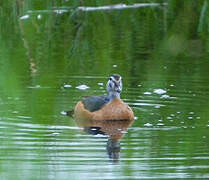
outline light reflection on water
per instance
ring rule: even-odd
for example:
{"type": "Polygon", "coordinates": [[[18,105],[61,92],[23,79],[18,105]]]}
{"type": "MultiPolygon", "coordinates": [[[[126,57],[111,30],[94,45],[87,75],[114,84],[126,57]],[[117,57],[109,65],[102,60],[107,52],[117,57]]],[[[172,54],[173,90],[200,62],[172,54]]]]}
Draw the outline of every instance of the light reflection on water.
{"type": "MultiPolygon", "coordinates": [[[[203,118],[197,110],[193,111],[190,108],[191,99],[192,95],[183,90],[169,90],[165,93],[175,98],[172,99],[162,99],[160,94],[153,93],[148,96],[143,93],[148,90],[145,88],[128,88],[124,90],[123,95],[124,99],[134,110],[136,119],[133,125],[128,128],[120,142],[121,151],[118,161],[114,163],[108,155],[107,148],[108,137],[105,135],[91,135],[84,132],[82,127],[78,127],[74,120],[60,113],[62,111],[72,108],[75,104],[82,96],[96,94],[104,94],[104,89],[99,89],[98,82],[105,84],[106,78],[95,79],[87,77],[84,82],[83,77],[81,79],[75,78],[76,83],[82,81],[90,87],[84,90],[77,89],[77,84],[73,83],[74,79],[69,80],[72,87],[64,89],[58,87],[58,104],[65,104],[57,108],[61,111],[54,114],[41,115],[37,117],[33,115],[30,115],[30,111],[24,113],[20,110],[14,110],[9,112],[8,116],[1,117],[0,125],[1,129],[0,138],[1,139],[0,148],[1,155],[0,161],[3,165],[4,163],[2,177],[6,176],[8,169],[12,169],[17,172],[21,169],[25,171],[23,179],[27,179],[31,174],[48,179],[52,178],[65,179],[71,177],[82,180],[85,176],[89,179],[135,179],[152,178],[156,179],[163,178],[191,178],[195,177],[200,178],[209,178],[208,167],[208,145],[207,141],[208,121],[203,118]],[[49,119],[53,119],[52,124],[40,124],[36,118],[49,119]],[[74,93],[74,97],[71,102],[71,93],[74,93]],[[182,103],[186,109],[179,108],[182,103]],[[37,169],[40,172],[36,174],[37,169]],[[158,109],[155,105],[159,105],[158,109]]],[[[195,107],[202,103],[204,95],[197,93],[195,107]]],[[[9,99],[10,103],[17,101],[25,102],[20,98],[15,100],[9,99]]],[[[151,93],[157,88],[149,89],[151,93]]],[[[45,89],[40,86],[38,89],[45,89]]],[[[48,97],[49,101],[53,97],[48,97]]],[[[36,87],[33,91],[37,91],[36,87]]],[[[40,103],[41,101],[35,102],[40,103]]]]}
{"type": "MultiPolygon", "coordinates": [[[[22,0],[24,1],[5,1],[0,4],[1,17],[0,34],[1,67],[0,76],[0,179],[106,179],[165,179],[172,178],[205,179],[209,178],[208,130],[209,126],[208,114],[208,90],[208,61],[207,52],[208,46],[202,47],[208,42],[198,39],[201,32],[195,33],[200,18],[196,13],[208,7],[199,3],[199,10],[190,9],[197,1],[182,3],[188,8],[183,8],[173,1],[168,2],[169,8],[163,7],[155,8],[129,9],[117,11],[88,12],[88,7],[84,13],[74,12],[66,8],[78,6],[78,1],[64,1],[57,3],[46,0],[37,2],[22,0]],[[105,94],[107,77],[112,73],[120,73],[123,77],[123,87],[122,99],[133,108],[135,115],[135,121],[131,126],[124,128],[115,127],[121,133],[120,144],[108,142],[109,135],[95,132],[102,126],[86,128],[71,118],[67,117],[63,112],[73,109],[76,103],[84,96],[105,94]],[[116,151],[114,155],[111,151],[112,144],[116,151]],[[190,49],[190,44],[196,45],[190,49]]],[[[104,6],[106,2],[83,1],[89,5],[104,6]]],[[[204,39],[208,39],[207,36],[200,36],[204,39]]]]}

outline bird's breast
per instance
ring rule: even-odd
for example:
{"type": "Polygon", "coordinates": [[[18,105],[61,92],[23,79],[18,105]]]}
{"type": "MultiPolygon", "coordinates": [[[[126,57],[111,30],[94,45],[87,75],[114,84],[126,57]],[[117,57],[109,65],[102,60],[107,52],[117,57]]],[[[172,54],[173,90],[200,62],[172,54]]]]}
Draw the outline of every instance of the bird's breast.
{"type": "Polygon", "coordinates": [[[126,104],[121,100],[118,98],[116,98],[111,101],[111,102],[107,104],[102,108],[98,111],[93,112],[92,119],[97,120],[132,120],[134,119],[134,115],[132,109],[126,104]]]}
{"type": "Polygon", "coordinates": [[[86,109],[85,108],[81,101],[77,103],[76,108],[75,106],[74,114],[75,118],[77,118],[85,120],[85,119],[88,120],[133,120],[134,118],[134,114],[131,108],[120,99],[119,98],[115,98],[110,102],[109,103],[104,105],[101,109],[97,110],[98,111],[91,112],[86,109]]]}

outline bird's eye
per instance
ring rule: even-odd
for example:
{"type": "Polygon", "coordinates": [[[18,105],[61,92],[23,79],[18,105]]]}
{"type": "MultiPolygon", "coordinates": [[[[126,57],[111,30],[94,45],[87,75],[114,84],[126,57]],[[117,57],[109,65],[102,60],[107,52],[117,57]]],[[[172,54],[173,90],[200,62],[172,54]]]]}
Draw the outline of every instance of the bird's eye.
{"type": "Polygon", "coordinates": [[[112,81],[112,78],[110,76],[109,80],[112,81]]]}

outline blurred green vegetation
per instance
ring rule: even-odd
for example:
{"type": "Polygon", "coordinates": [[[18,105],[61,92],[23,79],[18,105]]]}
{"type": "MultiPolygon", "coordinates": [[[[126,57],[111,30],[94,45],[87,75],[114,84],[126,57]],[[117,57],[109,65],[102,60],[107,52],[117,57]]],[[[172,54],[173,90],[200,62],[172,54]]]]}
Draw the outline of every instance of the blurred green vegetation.
{"type": "MultiPolygon", "coordinates": [[[[207,67],[204,63],[208,60],[209,44],[208,20],[209,16],[208,5],[208,0],[202,1],[191,0],[186,1],[171,0],[167,1],[151,0],[143,1],[144,3],[167,3],[167,6],[152,7],[118,10],[88,12],[76,10],[80,6],[95,6],[95,7],[120,3],[121,1],[101,1],[93,0],[89,1],[77,0],[72,1],[58,0],[47,0],[43,1],[39,0],[9,0],[0,2],[0,35],[1,83],[0,88],[2,89],[4,96],[19,96],[17,90],[22,91],[26,86],[41,85],[48,87],[55,87],[53,91],[49,90],[37,91],[37,96],[30,96],[29,101],[38,96],[42,99],[50,94],[54,99],[54,103],[56,98],[56,90],[66,81],[68,76],[76,75],[85,76],[105,76],[116,71],[113,65],[117,65],[117,73],[126,74],[126,77],[138,77],[138,80],[131,80],[129,83],[132,87],[141,81],[150,80],[156,77],[160,77],[162,81],[154,85],[165,84],[174,73],[177,76],[176,81],[184,80],[189,78],[198,79],[206,75],[207,71],[207,67]],[[63,81],[55,80],[58,75],[67,77],[61,80],[63,81]],[[201,67],[204,71],[200,71],[201,67]]],[[[126,0],[121,3],[127,4],[140,3],[143,2],[138,0],[133,1],[126,0]]],[[[54,110],[54,105],[52,102],[50,110],[54,110]]],[[[150,87],[149,81],[146,87],[150,87]]]]}
{"type": "MultiPolygon", "coordinates": [[[[208,10],[208,1],[183,1],[169,0],[167,6],[135,9],[131,10],[133,13],[129,10],[88,12],[75,11],[76,7],[81,6],[100,6],[121,3],[120,1],[66,1],[62,0],[58,1],[32,1],[10,1],[1,2],[1,41],[6,46],[12,48],[11,51],[19,46],[24,47],[27,55],[23,60],[22,64],[35,63],[38,72],[52,72],[55,70],[65,73],[64,68],[68,72],[78,74],[87,74],[91,68],[91,74],[101,74],[110,73],[113,64],[122,64],[122,69],[134,74],[138,72],[137,69],[134,73],[132,64],[136,65],[139,59],[152,57],[159,53],[170,59],[180,56],[195,56],[199,57],[208,52],[208,10]],[[61,14],[51,11],[54,9],[63,9],[64,7],[70,11],[61,14]],[[27,19],[21,20],[20,17],[28,14],[31,16],[27,19]],[[77,69],[76,72],[71,70],[77,69]],[[8,33],[11,38],[8,38],[8,33]]],[[[142,1],[122,1],[127,4],[139,3],[142,1]]],[[[163,2],[165,1],[149,1],[144,2],[163,2]]]]}
{"type": "MultiPolygon", "coordinates": [[[[76,11],[77,6],[100,6],[121,3],[120,1],[98,1],[94,0],[90,1],[69,1],[59,0],[53,1],[49,0],[43,1],[8,0],[0,3],[0,23],[1,57],[2,69],[5,65],[8,71],[1,71],[2,77],[6,77],[9,70],[13,85],[16,85],[18,89],[22,86],[21,82],[25,82],[41,84],[58,87],[62,82],[55,82],[54,78],[57,74],[80,75],[102,75],[114,72],[113,64],[117,64],[120,68],[118,73],[122,73],[127,72],[129,77],[138,76],[149,76],[163,71],[162,66],[169,64],[169,72],[176,71],[178,64],[181,64],[188,59],[201,59],[192,61],[195,64],[208,57],[208,8],[208,1],[185,1],[169,0],[167,6],[132,9],[113,11],[106,11],[88,12],[76,11]],[[148,59],[150,68],[141,65],[140,61],[148,59]],[[69,11],[56,14],[55,10],[69,9],[69,11]],[[24,76],[28,81],[21,81],[18,76],[24,76]],[[26,15],[30,16],[26,19],[20,19],[26,15]],[[33,81],[29,81],[32,77],[33,81]]],[[[11,81],[4,82],[1,88],[10,89],[11,81]]],[[[130,4],[143,2],[141,1],[123,1],[123,3],[130,4]]],[[[166,1],[152,1],[142,1],[149,3],[153,2],[162,3],[166,1]]]]}
{"type": "MultiPolygon", "coordinates": [[[[27,123],[31,120],[35,124],[61,124],[58,114],[63,110],[67,110],[73,106],[83,93],[75,90],[76,86],[82,84],[88,79],[92,90],[86,93],[104,93],[104,89],[99,89],[98,82],[102,82],[111,73],[120,73],[124,78],[124,91],[131,90],[122,95],[125,100],[130,101],[135,109],[135,115],[142,121],[135,121],[140,128],[147,122],[157,124],[157,120],[169,117],[165,123],[172,126],[194,126],[196,122],[201,127],[201,131],[190,129],[186,137],[195,137],[195,142],[201,143],[202,138],[207,132],[209,110],[208,96],[209,40],[209,7],[208,0],[123,0],[87,0],[5,0],[0,2],[0,114],[2,122],[6,127],[3,131],[5,138],[1,145],[8,144],[8,139],[12,138],[11,147],[16,140],[14,132],[26,134],[23,130],[28,131],[27,123]],[[78,11],[78,6],[104,6],[119,3],[130,4],[139,3],[168,3],[157,7],[151,7],[131,9],[100,11],[78,11]],[[168,91],[171,98],[161,98],[156,94],[150,97],[143,94],[157,88],[162,88],[168,91]],[[168,121],[174,111],[178,117],[175,123],[168,121]],[[66,83],[72,84],[73,88],[67,90],[62,86],[66,83]],[[160,104],[166,107],[155,108],[153,104],[160,104]],[[188,120],[188,112],[192,112],[189,117],[193,120],[188,120]],[[139,104],[149,104],[153,106],[144,106],[139,104]],[[26,120],[22,117],[17,115],[26,116],[26,120]],[[177,115],[178,111],[183,113],[177,115]],[[17,123],[21,124],[18,128],[17,123]],[[197,112],[194,116],[195,109],[197,112]]],[[[171,137],[168,131],[158,131],[159,135],[153,135],[153,131],[143,131],[145,136],[150,133],[150,143],[154,143],[153,148],[159,150],[158,156],[165,155],[169,146],[171,153],[178,153],[181,147],[187,156],[196,157],[196,143],[187,142],[184,148],[180,142],[185,129],[177,129],[171,137]],[[163,147],[165,151],[161,151],[158,147],[163,147]],[[152,137],[159,138],[157,141],[152,137]],[[177,142],[172,144],[173,140],[177,142]]],[[[38,126],[38,132],[34,128],[30,136],[36,140],[37,135],[42,142],[34,145],[41,149],[38,153],[44,157],[51,158],[46,147],[42,147],[45,141],[56,143],[57,139],[55,135],[49,136],[55,129],[49,129],[49,133],[38,126]],[[42,136],[45,132],[47,136],[42,136]]],[[[137,171],[130,168],[131,161],[122,167],[127,175],[137,171]]],[[[134,156],[134,148],[138,151],[134,143],[134,147],[130,151],[126,149],[129,158],[134,156]]],[[[150,145],[146,145],[147,150],[142,149],[143,153],[149,153],[153,156],[150,145]]],[[[10,156],[6,150],[0,151],[6,156],[10,156]]],[[[138,147],[143,144],[144,140],[137,142],[138,147]]],[[[20,159],[26,154],[20,150],[20,159]]],[[[25,137],[26,147],[30,140],[25,137]]],[[[142,137],[138,130],[136,138],[142,137]]],[[[183,161],[182,168],[189,161],[183,161]]],[[[12,180],[16,174],[10,173],[12,180]]],[[[127,141],[131,144],[132,135],[127,141]]],[[[68,137],[64,137],[61,141],[65,142],[68,137]]],[[[4,164],[0,163],[5,169],[9,169],[4,164]]],[[[14,166],[19,166],[18,160],[14,166]]],[[[43,169],[42,173],[49,174],[43,169]]],[[[209,148],[203,147],[202,151],[209,148]]],[[[34,161],[38,162],[35,156],[34,161]]],[[[69,124],[73,124],[72,120],[69,124]]]]}

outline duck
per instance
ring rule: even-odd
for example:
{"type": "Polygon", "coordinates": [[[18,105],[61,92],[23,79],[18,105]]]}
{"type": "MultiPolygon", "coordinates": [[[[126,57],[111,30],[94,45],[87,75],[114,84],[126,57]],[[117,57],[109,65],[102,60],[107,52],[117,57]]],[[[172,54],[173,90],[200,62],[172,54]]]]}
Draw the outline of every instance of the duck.
{"type": "Polygon", "coordinates": [[[134,119],[134,114],[132,109],[125,103],[123,101],[120,97],[120,95],[122,91],[122,77],[118,74],[112,74],[109,78],[106,86],[107,90],[107,94],[105,97],[104,95],[100,96],[88,96],[83,99],[76,104],[73,114],[75,119],[82,119],[82,121],[101,121],[118,120],[122,121],[123,120],[133,121],[134,119]]]}

